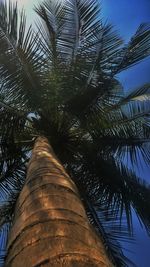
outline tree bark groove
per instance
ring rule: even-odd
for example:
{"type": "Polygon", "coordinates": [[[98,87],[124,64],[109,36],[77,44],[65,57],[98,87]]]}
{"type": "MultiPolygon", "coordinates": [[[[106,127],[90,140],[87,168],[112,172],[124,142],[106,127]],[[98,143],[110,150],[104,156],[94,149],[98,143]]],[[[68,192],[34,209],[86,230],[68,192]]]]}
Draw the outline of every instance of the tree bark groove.
{"type": "Polygon", "coordinates": [[[81,201],[76,187],[55,155],[47,139],[43,137],[38,137],[35,143],[31,159],[29,163],[26,181],[25,185],[20,195],[16,205],[15,215],[13,225],[10,234],[8,244],[8,251],[6,259],[5,267],[80,267],[113,267],[106,254],[103,244],[89,223],[83,205],[81,201]]]}

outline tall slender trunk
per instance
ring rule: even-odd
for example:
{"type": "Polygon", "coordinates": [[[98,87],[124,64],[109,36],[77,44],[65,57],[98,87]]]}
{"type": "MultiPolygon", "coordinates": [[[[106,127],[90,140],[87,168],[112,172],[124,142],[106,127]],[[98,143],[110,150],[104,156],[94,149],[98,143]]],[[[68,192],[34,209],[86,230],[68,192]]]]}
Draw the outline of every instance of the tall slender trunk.
{"type": "Polygon", "coordinates": [[[9,238],[8,245],[8,252],[6,260],[5,267],[55,267],[111,267],[113,266],[108,259],[102,243],[90,225],[76,187],[74,183],[70,178],[56,157],[46,138],[40,136],[36,141],[28,168],[27,176],[25,185],[19,197],[16,207],[14,221],[9,238]]]}

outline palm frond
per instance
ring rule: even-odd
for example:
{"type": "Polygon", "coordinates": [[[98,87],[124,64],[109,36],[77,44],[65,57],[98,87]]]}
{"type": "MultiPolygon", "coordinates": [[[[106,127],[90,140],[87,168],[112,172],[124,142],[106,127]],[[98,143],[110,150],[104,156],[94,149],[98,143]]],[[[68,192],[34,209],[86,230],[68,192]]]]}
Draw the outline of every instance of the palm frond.
{"type": "Polygon", "coordinates": [[[20,192],[24,183],[26,171],[25,170],[25,162],[20,160],[20,161],[16,159],[16,160],[13,161],[8,159],[5,161],[6,160],[1,160],[0,165],[1,170],[0,181],[0,194],[1,200],[4,199],[4,200],[12,194],[16,192],[20,192]]]}
{"type": "Polygon", "coordinates": [[[150,216],[149,212],[150,208],[150,198],[149,200],[150,192],[150,188],[146,183],[135,176],[132,171],[127,168],[120,160],[118,164],[117,158],[113,158],[114,154],[110,155],[107,155],[107,151],[103,152],[98,148],[101,146],[95,145],[97,147],[93,150],[89,145],[85,145],[85,149],[82,153],[80,160],[82,162],[82,166],[80,168],[74,167],[74,173],[76,184],[80,183],[80,187],[84,187],[85,192],[89,197],[93,204],[100,208],[104,200],[107,204],[108,212],[111,207],[113,219],[118,218],[121,222],[123,214],[127,215],[126,216],[128,227],[131,233],[133,229],[132,220],[132,206],[148,232],[150,231],[150,216]]]}
{"type": "MultiPolygon", "coordinates": [[[[150,84],[148,83],[136,88],[128,91],[130,92],[126,94],[123,92],[120,94],[119,95],[115,93],[111,92],[110,93],[106,99],[106,103],[109,103],[103,109],[104,112],[110,112],[114,110],[116,110],[126,105],[126,104],[135,103],[137,104],[139,100],[139,104],[141,104],[141,102],[145,103],[147,103],[143,101],[149,101],[150,99],[150,84]]],[[[103,102],[103,99],[102,100],[103,102]]]]}
{"type": "MultiPolygon", "coordinates": [[[[92,139],[94,140],[94,138],[102,144],[102,143],[105,145],[107,141],[110,146],[114,140],[114,144],[123,145],[129,145],[133,146],[138,145],[136,141],[139,141],[139,147],[142,143],[144,144],[145,142],[149,142],[149,134],[147,129],[146,131],[146,113],[138,114],[132,118],[126,117],[122,112],[121,116],[122,117],[118,116],[118,121],[116,115],[116,120],[112,121],[111,121],[109,117],[104,117],[99,118],[99,117],[92,121],[91,119],[86,122],[84,125],[82,121],[83,128],[88,128],[88,131],[92,139]]],[[[113,118],[115,118],[114,115],[113,118]]]]}
{"type": "Polygon", "coordinates": [[[0,241],[1,239],[0,246],[0,266],[3,267],[4,265],[5,258],[6,254],[6,250],[7,240],[10,229],[10,223],[7,223],[3,225],[0,229],[0,241]]]}
{"type": "Polygon", "coordinates": [[[0,7],[2,19],[0,23],[0,63],[1,65],[0,70],[1,80],[5,89],[8,98],[22,103],[22,106],[29,106],[32,110],[33,106],[35,109],[35,101],[33,104],[33,96],[37,98],[37,103],[41,102],[40,93],[38,90],[41,84],[41,64],[45,62],[42,61],[42,57],[39,50],[39,41],[38,34],[34,34],[30,26],[28,30],[26,30],[26,20],[25,15],[23,10],[20,17],[20,25],[18,22],[18,11],[17,7],[9,3],[9,7],[1,1],[0,7]]]}
{"type": "Polygon", "coordinates": [[[105,205],[102,206],[100,210],[93,206],[90,201],[86,201],[86,209],[90,222],[94,227],[102,240],[109,257],[114,266],[118,267],[123,266],[121,267],[133,266],[135,267],[135,264],[125,256],[125,250],[123,251],[124,247],[123,247],[122,243],[130,243],[134,241],[134,237],[130,236],[126,225],[126,221],[120,225],[120,221],[117,220],[116,219],[114,223],[114,218],[112,218],[112,210],[108,211],[107,207],[105,211],[105,205]]]}
{"type": "Polygon", "coordinates": [[[114,142],[117,137],[120,144],[122,139],[123,142],[127,141],[127,144],[133,142],[133,145],[139,139],[143,140],[143,143],[148,141],[149,137],[148,131],[150,111],[149,107],[150,99],[148,91],[150,85],[146,85],[142,87],[124,97],[121,94],[113,97],[113,95],[110,97],[102,99],[99,105],[102,104],[97,109],[97,113],[95,109],[91,115],[86,117],[82,123],[83,127],[87,127],[90,133],[93,138],[99,138],[99,139],[103,138],[109,141],[109,137],[111,142],[114,137],[114,142]]]}
{"type": "Polygon", "coordinates": [[[117,48],[121,45],[122,41],[117,33],[110,25],[106,25],[100,24],[98,29],[96,31],[94,36],[94,40],[90,48],[90,44],[86,52],[86,46],[83,55],[84,59],[82,64],[81,60],[82,58],[82,53],[83,52],[79,53],[80,60],[76,59],[77,68],[78,72],[73,73],[78,80],[78,85],[75,80],[71,82],[75,85],[77,84],[75,95],[72,96],[67,104],[67,109],[74,114],[78,116],[91,113],[94,109],[98,102],[101,97],[107,95],[115,86],[117,91],[119,88],[119,84],[116,80],[111,78],[111,65],[109,62],[109,56],[115,52],[117,48]],[[86,66],[87,69],[85,69],[85,62],[86,66]],[[82,71],[84,67],[84,72],[82,71]]]}
{"type": "Polygon", "coordinates": [[[68,36],[67,40],[69,44],[69,37],[72,41],[72,60],[76,60],[77,55],[81,54],[82,56],[82,52],[86,54],[87,46],[89,49],[89,45],[92,45],[93,40],[95,40],[94,34],[96,33],[99,28],[100,30],[100,20],[96,18],[100,13],[100,5],[95,0],[93,1],[86,1],[72,0],[68,0],[70,1],[66,1],[66,8],[67,17],[69,24],[67,24],[68,28],[68,36]]]}
{"type": "Polygon", "coordinates": [[[112,64],[114,64],[114,69],[113,74],[119,73],[120,72],[138,63],[145,58],[150,55],[150,24],[148,23],[142,23],[139,27],[134,36],[132,37],[130,42],[126,46],[119,50],[117,52],[114,59],[112,59],[112,64]]]}
{"type": "Polygon", "coordinates": [[[50,2],[52,1],[45,1],[37,7],[35,9],[36,12],[42,20],[42,22],[39,22],[38,28],[39,32],[42,37],[43,42],[42,44],[46,54],[50,61],[49,64],[56,70],[58,67],[59,62],[60,64],[59,56],[60,58],[60,49],[59,51],[60,41],[59,41],[62,31],[62,30],[64,23],[64,10],[60,1],[50,2]]]}
{"type": "Polygon", "coordinates": [[[11,195],[9,191],[9,197],[7,196],[6,200],[1,200],[0,207],[0,241],[1,239],[0,246],[0,265],[1,267],[4,266],[4,263],[7,250],[7,242],[9,233],[13,220],[15,208],[15,205],[19,194],[17,191],[13,191],[12,190],[11,195]]]}
{"type": "Polygon", "coordinates": [[[17,135],[23,131],[25,131],[24,130],[26,126],[26,117],[27,117],[26,113],[22,113],[18,111],[17,109],[9,107],[11,109],[8,109],[8,105],[7,104],[7,109],[3,107],[1,108],[0,109],[0,132],[1,144],[3,145],[6,139],[7,141],[5,142],[10,142],[11,144],[11,139],[14,139],[14,136],[17,135]]]}

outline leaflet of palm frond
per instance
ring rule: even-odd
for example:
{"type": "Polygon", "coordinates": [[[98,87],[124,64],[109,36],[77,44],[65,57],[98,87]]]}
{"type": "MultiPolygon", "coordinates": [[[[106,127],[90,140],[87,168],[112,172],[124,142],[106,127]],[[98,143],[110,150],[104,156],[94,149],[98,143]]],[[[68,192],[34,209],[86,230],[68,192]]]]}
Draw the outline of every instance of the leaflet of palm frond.
{"type": "MultiPolygon", "coordinates": [[[[11,101],[7,99],[7,94],[2,85],[1,89],[2,89],[0,93],[0,129],[1,141],[0,145],[1,149],[1,153],[6,157],[6,153],[10,155],[11,154],[10,150],[14,152],[15,153],[17,147],[16,146],[17,142],[22,138],[22,142],[33,138],[30,137],[34,132],[32,128],[32,122],[29,117],[29,111],[20,106],[20,103],[16,103],[13,99],[11,101]],[[10,148],[8,152],[8,150],[9,146],[10,148]],[[3,151],[5,148],[5,152],[3,151]]],[[[23,142],[22,145],[23,147],[23,142]]]]}
{"type": "MultiPolygon", "coordinates": [[[[114,87],[116,84],[116,90],[119,89],[119,83],[114,79],[112,79],[111,74],[106,71],[108,67],[110,71],[109,57],[109,53],[113,53],[117,46],[119,46],[122,41],[119,38],[116,32],[115,33],[110,25],[101,25],[98,35],[97,39],[97,43],[95,43],[95,47],[93,44],[93,49],[94,57],[91,58],[92,65],[91,66],[85,77],[87,79],[81,85],[79,84],[80,88],[76,88],[76,93],[75,97],[71,98],[68,104],[68,109],[75,113],[80,113],[85,112],[87,113],[99,106],[100,108],[99,100],[102,96],[108,94],[114,87]]],[[[77,76],[79,81],[84,80],[77,76]]],[[[88,61],[90,60],[90,56],[88,53],[88,61]]],[[[85,70],[85,63],[83,66],[85,70]]],[[[80,74],[82,73],[82,68],[80,74]]],[[[91,50],[89,53],[91,54],[91,50]]],[[[87,66],[87,62],[86,63],[87,66]]]]}
{"type": "MultiPolygon", "coordinates": [[[[19,195],[21,189],[23,185],[23,180],[19,182],[21,183],[17,182],[15,187],[11,189],[9,193],[5,198],[1,198],[0,209],[0,219],[1,217],[0,224],[0,229],[4,224],[9,223],[13,222],[12,221],[13,215],[14,217],[14,212],[17,199],[19,195]]],[[[25,170],[25,169],[22,168],[22,175],[25,170]]],[[[21,172],[20,173],[21,175],[21,172]]]]}
{"type": "Polygon", "coordinates": [[[114,114],[118,112],[119,113],[125,116],[126,116],[126,118],[131,120],[134,119],[136,120],[137,119],[141,117],[142,118],[143,116],[143,126],[147,121],[150,116],[150,98],[148,94],[146,95],[142,95],[138,97],[140,98],[134,99],[133,99],[127,103],[123,105],[119,108],[115,110],[115,109],[113,110],[114,114]],[[145,120],[145,123],[144,122],[145,120]]]}
{"type": "Polygon", "coordinates": [[[127,167],[122,163],[117,164],[119,165],[120,173],[127,176],[126,182],[130,192],[130,195],[131,203],[134,209],[139,220],[145,227],[148,233],[150,234],[149,228],[150,226],[150,213],[148,212],[149,208],[149,197],[150,187],[144,180],[142,181],[133,174],[133,171],[127,169],[127,167]],[[135,187],[136,189],[136,194],[135,191],[135,187]]]}
{"type": "MultiPolygon", "coordinates": [[[[132,171],[136,173],[141,170],[143,165],[148,167],[149,166],[150,158],[150,142],[148,138],[148,141],[141,143],[143,144],[138,143],[130,145],[125,144],[123,145],[115,145],[115,143],[113,148],[112,146],[113,152],[114,156],[115,154],[116,159],[120,159],[120,161],[125,162],[128,166],[128,167],[130,170],[132,165],[132,171]]],[[[110,150],[110,146],[108,149],[110,150]]]]}
{"type": "Polygon", "coordinates": [[[60,1],[50,2],[45,1],[36,8],[35,9],[36,12],[42,20],[43,21],[38,23],[38,28],[39,32],[42,37],[42,45],[47,55],[49,60],[49,64],[53,69],[58,70],[59,66],[58,64],[61,63],[61,58],[63,53],[64,52],[59,49],[60,44],[60,39],[62,34],[62,30],[64,25],[65,20],[64,7],[63,9],[62,4],[60,1]]]}
{"type": "Polygon", "coordinates": [[[130,41],[126,46],[119,50],[117,52],[114,56],[111,61],[114,66],[113,74],[119,73],[120,72],[138,63],[145,58],[150,55],[150,24],[148,23],[144,23],[140,25],[137,31],[130,41]]]}
{"type": "Polygon", "coordinates": [[[140,153],[143,155],[143,159],[147,165],[150,159],[149,154],[148,148],[149,150],[149,127],[146,122],[148,118],[149,112],[149,105],[142,105],[140,109],[131,104],[131,106],[127,105],[126,109],[110,112],[110,116],[108,113],[105,115],[100,113],[96,115],[91,117],[92,119],[88,118],[86,122],[82,123],[83,128],[89,129],[88,130],[92,139],[95,143],[99,144],[99,148],[107,153],[115,153],[117,152],[125,156],[130,155],[131,157],[132,163],[137,165],[140,153]]]}
{"type": "Polygon", "coordinates": [[[6,96],[5,87],[4,89],[2,85],[0,88],[0,112],[4,111],[9,112],[14,115],[16,115],[16,117],[25,118],[25,117],[27,113],[27,111],[22,108],[21,110],[19,103],[15,103],[15,101],[13,101],[13,98],[11,102],[7,99],[7,94],[6,96]]]}
{"type": "MultiPolygon", "coordinates": [[[[35,109],[35,104],[41,103],[42,99],[40,98],[41,84],[43,85],[41,68],[41,64],[45,62],[39,49],[39,41],[38,34],[34,34],[30,26],[28,30],[26,30],[26,21],[24,12],[22,10],[20,21],[20,26],[18,23],[18,12],[17,7],[10,5],[10,11],[8,17],[6,11],[2,13],[3,17],[2,21],[0,25],[0,39],[1,43],[0,50],[0,62],[1,66],[0,70],[1,78],[4,82],[5,87],[7,91],[7,95],[10,99],[12,98],[21,103],[25,106],[29,104],[31,108],[35,109]],[[33,95],[36,100],[33,104],[33,95]],[[17,31],[17,27],[19,27],[19,31],[17,31]]],[[[7,6],[2,1],[1,6],[1,10],[5,9],[7,10],[7,6]]]]}
{"type": "MultiPolygon", "coordinates": [[[[148,83],[147,83],[133,90],[133,89],[128,91],[131,92],[126,95],[125,94],[123,91],[122,94],[118,95],[118,98],[116,103],[109,105],[111,106],[107,108],[103,111],[110,112],[114,110],[118,110],[122,107],[126,105],[131,103],[135,103],[139,102],[138,104],[140,105],[142,102],[145,103],[145,101],[149,101],[150,99],[150,94],[149,96],[150,90],[150,84],[148,83]]],[[[115,98],[116,98],[116,95],[112,96],[115,98]]]]}
{"type": "Polygon", "coordinates": [[[12,193],[11,199],[10,197],[9,199],[5,201],[1,201],[0,206],[0,228],[1,228],[7,223],[11,223],[12,221],[13,216],[15,208],[16,201],[18,197],[18,194],[14,194],[16,193],[15,191],[13,195],[12,193]]]}
{"type": "Polygon", "coordinates": [[[1,171],[0,180],[0,193],[1,199],[6,197],[8,194],[8,196],[17,190],[18,191],[20,191],[22,187],[24,181],[25,171],[25,163],[28,159],[25,148],[21,145],[17,143],[15,143],[14,137],[11,138],[6,134],[5,138],[1,136],[0,147],[0,173],[1,171]]]}
{"type": "Polygon", "coordinates": [[[0,210],[0,219],[1,217],[0,224],[0,241],[1,239],[0,246],[0,252],[1,250],[0,258],[1,264],[4,261],[6,253],[6,248],[7,240],[13,217],[14,213],[15,205],[19,194],[25,180],[25,167],[21,166],[20,165],[19,170],[15,171],[13,170],[5,171],[5,179],[2,181],[0,181],[0,195],[1,199],[0,210]],[[21,170],[22,167],[22,172],[21,170]]]}
{"type": "Polygon", "coordinates": [[[105,138],[100,138],[96,141],[99,145],[99,149],[104,155],[109,156],[113,156],[123,162],[126,162],[130,167],[132,166],[133,171],[137,172],[137,171],[141,169],[143,164],[146,166],[149,166],[150,158],[150,142],[149,138],[142,138],[144,139],[138,138],[121,138],[116,137],[112,138],[107,137],[105,138]]]}
{"type": "Polygon", "coordinates": [[[24,183],[26,171],[26,165],[25,167],[26,160],[15,160],[7,159],[6,161],[2,159],[1,158],[0,165],[1,170],[0,181],[0,194],[1,200],[4,199],[10,195],[14,193],[13,192],[15,193],[15,191],[20,192],[24,183]]]}
{"type": "Polygon", "coordinates": [[[137,138],[148,139],[148,131],[146,131],[146,127],[148,127],[147,123],[149,114],[149,106],[147,100],[143,102],[137,103],[132,102],[118,109],[117,107],[115,111],[115,109],[107,113],[104,113],[103,110],[96,113],[92,114],[88,117],[86,121],[82,121],[82,127],[87,129],[93,138],[110,138],[115,137],[126,139],[137,138]]]}
{"type": "Polygon", "coordinates": [[[46,33],[46,38],[44,38],[46,45],[51,52],[55,46],[55,51],[61,52],[61,56],[63,60],[68,63],[68,58],[71,64],[72,60],[76,57],[77,51],[81,49],[81,42],[85,41],[83,37],[92,36],[93,29],[96,29],[98,23],[97,19],[97,15],[99,12],[99,6],[96,1],[83,1],[69,0],[62,3],[58,2],[60,1],[46,3],[46,1],[35,10],[45,22],[46,27],[42,27],[46,33]]]}
{"type": "Polygon", "coordinates": [[[129,230],[132,231],[132,212],[131,214],[132,206],[137,214],[149,233],[150,222],[150,218],[149,209],[150,211],[149,202],[150,188],[145,183],[139,179],[125,166],[119,162],[120,166],[117,162],[111,155],[111,157],[99,152],[97,147],[97,150],[92,151],[89,146],[85,146],[85,149],[82,155],[82,166],[76,171],[78,175],[75,175],[85,189],[91,200],[96,205],[100,207],[104,200],[107,202],[107,207],[112,209],[113,213],[114,219],[118,218],[122,219],[122,214],[125,212],[128,223],[129,230]],[[81,172],[82,174],[81,178],[80,178],[81,172]]]}
{"type": "MultiPolygon", "coordinates": [[[[121,243],[132,243],[134,239],[133,236],[129,236],[129,234],[128,229],[126,225],[126,221],[121,224],[123,225],[120,225],[120,221],[111,219],[112,213],[110,209],[109,216],[109,221],[105,213],[105,208],[104,204],[101,208],[101,211],[97,210],[92,204],[91,206],[90,200],[86,201],[85,205],[88,217],[90,221],[90,222],[94,227],[97,232],[97,234],[99,234],[101,239],[102,239],[109,257],[115,266],[118,267],[122,266],[123,267],[129,266],[133,266],[135,267],[134,263],[127,258],[124,254],[123,251],[124,247],[121,243]]],[[[107,210],[107,215],[108,213],[108,208],[107,210]]]]}
{"type": "Polygon", "coordinates": [[[4,266],[4,262],[6,254],[6,250],[7,240],[10,229],[10,223],[7,223],[3,225],[0,229],[0,241],[1,239],[0,246],[0,265],[1,267],[4,266]]]}
{"type": "Polygon", "coordinates": [[[18,146],[15,142],[16,137],[20,135],[22,131],[23,132],[24,132],[26,128],[26,114],[20,114],[18,110],[14,109],[13,110],[9,110],[1,107],[0,112],[0,150],[1,156],[5,158],[3,159],[12,158],[20,158],[20,152],[22,151],[22,147],[18,146]]]}

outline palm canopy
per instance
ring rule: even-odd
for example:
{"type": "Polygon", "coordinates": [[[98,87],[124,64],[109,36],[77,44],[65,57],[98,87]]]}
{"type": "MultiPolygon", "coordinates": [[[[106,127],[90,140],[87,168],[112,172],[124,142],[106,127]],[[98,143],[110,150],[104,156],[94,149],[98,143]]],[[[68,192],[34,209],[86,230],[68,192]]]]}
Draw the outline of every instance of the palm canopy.
{"type": "Polygon", "coordinates": [[[137,216],[149,233],[150,229],[150,187],[125,165],[125,159],[129,158],[132,164],[137,164],[140,156],[148,165],[149,157],[149,100],[150,84],[146,84],[134,90],[128,94],[125,94],[122,86],[116,77],[118,73],[138,63],[150,54],[150,24],[141,24],[129,43],[125,45],[121,38],[111,25],[102,22],[100,15],[101,8],[97,0],[79,0],[51,1],[47,0],[34,9],[39,17],[36,29],[31,27],[27,28],[24,10],[19,16],[17,6],[0,2],[0,154],[0,167],[1,171],[0,182],[1,244],[3,250],[5,248],[7,233],[11,224],[15,203],[25,181],[26,167],[33,145],[35,138],[41,134],[48,138],[56,153],[77,185],[91,222],[103,238],[105,245],[112,260],[116,266],[128,266],[127,261],[117,240],[123,240],[130,239],[133,231],[132,220],[132,209],[136,212],[137,216]]]}

